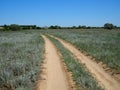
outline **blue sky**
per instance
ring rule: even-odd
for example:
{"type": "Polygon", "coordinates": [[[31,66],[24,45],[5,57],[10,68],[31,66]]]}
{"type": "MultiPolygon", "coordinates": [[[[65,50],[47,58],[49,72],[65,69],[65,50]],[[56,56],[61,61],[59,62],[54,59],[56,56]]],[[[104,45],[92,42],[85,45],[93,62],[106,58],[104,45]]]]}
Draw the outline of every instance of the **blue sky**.
{"type": "Polygon", "coordinates": [[[103,26],[106,22],[112,23],[118,26],[120,26],[120,0],[0,0],[0,25],[7,24],[35,24],[39,26],[48,26],[52,25],[69,26],[79,25],[96,26],[103,26]]]}

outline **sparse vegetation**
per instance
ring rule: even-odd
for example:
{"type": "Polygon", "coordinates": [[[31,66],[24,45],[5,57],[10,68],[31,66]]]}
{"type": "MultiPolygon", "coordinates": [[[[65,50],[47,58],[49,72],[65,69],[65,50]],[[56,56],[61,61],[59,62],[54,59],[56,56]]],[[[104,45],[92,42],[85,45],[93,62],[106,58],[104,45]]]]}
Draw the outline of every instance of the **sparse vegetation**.
{"type": "MultiPolygon", "coordinates": [[[[23,31],[11,31],[3,32],[5,31],[0,31],[0,78],[0,90],[33,90],[37,76],[40,70],[39,69],[39,65],[42,59],[42,56],[44,48],[44,42],[39,33],[41,31],[35,30],[25,30],[23,31]]],[[[102,30],[80,29],[82,30],[76,29],[78,30],[75,29],[71,30],[44,30],[41,32],[51,34],[61,38],[71,43],[77,47],[80,50],[95,58],[99,62],[103,62],[113,69],[114,69],[117,74],[120,74],[120,59],[119,61],[120,55],[119,56],[120,50],[120,31],[118,30],[102,30]]],[[[73,73],[74,80],[75,80],[78,86],[78,90],[99,90],[101,89],[98,85],[94,78],[92,76],[84,67],[84,65],[80,64],[75,60],[70,52],[66,49],[56,40],[49,37],[55,44],[61,53],[63,57],[63,59],[67,66],[69,71],[73,73]]]]}
{"type": "Polygon", "coordinates": [[[19,31],[15,32],[11,31],[5,32],[1,31],[0,34],[0,90],[33,90],[37,76],[40,70],[39,69],[39,65],[42,59],[43,50],[44,42],[42,38],[40,36],[39,31],[19,31]]]}

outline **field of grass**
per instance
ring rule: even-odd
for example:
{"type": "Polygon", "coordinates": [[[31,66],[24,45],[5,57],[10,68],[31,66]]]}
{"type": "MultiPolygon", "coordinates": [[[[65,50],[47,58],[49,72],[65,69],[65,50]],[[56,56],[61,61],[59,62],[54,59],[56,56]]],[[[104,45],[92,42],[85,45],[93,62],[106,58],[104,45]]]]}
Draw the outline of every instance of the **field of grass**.
{"type": "MultiPolygon", "coordinates": [[[[101,61],[105,63],[110,67],[115,70],[117,71],[115,72],[120,74],[120,30],[52,30],[34,31],[31,30],[27,31],[10,31],[4,32],[6,31],[0,31],[0,90],[33,90],[36,83],[35,82],[37,78],[38,73],[40,72],[39,65],[42,60],[42,56],[44,51],[44,42],[40,35],[40,32],[45,33],[51,34],[61,38],[71,43],[77,47],[80,51],[86,52],[93,57],[99,62],[101,61]]],[[[61,53],[66,64],[68,68],[73,74],[74,80],[76,81],[79,90],[99,90],[101,89],[98,85],[96,81],[92,77],[84,68],[84,65],[80,65],[73,57],[71,53],[66,49],[57,41],[54,39],[50,38],[55,44],[61,53]]]]}
{"type": "Polygon", "coordinates": [[[74,45],[80,50],[84,52],[87,52],[87,54],[92,56],[92,57],[96,58],[96,59],[98,62],[101,61],[108,65],[108,66],[116,71],[116,73],[120,73],[120,59],[119,61],[120,57],[120,30],[91,30],[87,29],[89,30],[47,30],[43,32],[54,35],[63,39],[73,44],[74,45]]]}
{"type": "Polygon", "coordinates": [[[102,90],[102,89],[98,84],[96,81],[89,72],[85,70],[84,65],[83,65],[77,62],[79,61],[75,60],[75,59],[72,54],[73,53],[69,53],[71,52],[69,51],[65,48],[64,47],[60,42],[55,39],[54,39],[50,37],[49,38],[55,45],[62,55],[62,58],[66,65],[69,71],[71,71],[73,75],[73,78],[77,85],[77,90],[102,90]]]}
{"type": "Polygon", "coordinates": [[[44,51],[44,42],[40,35],[39,31],[35,31],[29,30],[31,31],[10,31],[6,32],[0,31],[0,90],[33,90],[34,88],[35,82],[37,78],[37,76],[39,72],[39,65],[42,59],[42,55],[44,51]]]}

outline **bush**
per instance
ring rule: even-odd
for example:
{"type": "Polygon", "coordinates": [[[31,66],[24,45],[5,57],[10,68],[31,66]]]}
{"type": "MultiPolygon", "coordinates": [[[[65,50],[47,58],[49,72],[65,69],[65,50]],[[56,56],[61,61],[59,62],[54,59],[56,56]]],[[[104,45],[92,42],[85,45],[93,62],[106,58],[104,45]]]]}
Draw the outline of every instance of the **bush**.
{"type": "Polygon", "coordinates": [[[104,23],[104,28],[107,29],[113,29],[114,27],[114,25],[110,23],[106,23],[105,25],[104,23]]]}
{"type": "Polygon", "coordinates": [[[9,27],[9,29],[14,31],[19,30],[21,29],[19,25],[15,24],[11,24],[9,27]]]}

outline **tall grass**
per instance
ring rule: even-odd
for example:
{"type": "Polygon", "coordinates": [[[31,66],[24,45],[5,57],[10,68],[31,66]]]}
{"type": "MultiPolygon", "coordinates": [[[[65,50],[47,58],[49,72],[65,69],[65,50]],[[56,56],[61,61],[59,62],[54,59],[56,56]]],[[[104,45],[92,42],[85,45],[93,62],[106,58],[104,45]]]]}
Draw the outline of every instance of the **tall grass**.
{"type": "Polygon", "coordinates": [[[75,81],[77,85],[77,89],[80,90],[102,90],[102,89],[98,84],[96,81],[89,72],[85,70],[84,65],[81,64],[76,61],[78,60],[75,60],[75,59],[72,54],[73,53],[69,53],[71,52],[69,51],[65,48],[64,47],[60,42],[53,38],[49,37],[49,38],[55,45],[58,49],[62,55],[62,57],[69,71],[71,71],[73,74],[74,81],[75,81]]]}
{"type": "Polygon", "coordinates": [[[63,39],[73,44],[74,45],[80,50],[84,52],[86,52],[93,57],[96,58],[97,61],[101,61],[108,65],[111,68],[117,71],[115,72],[120,74],[120,59],[119,61],[120,57],[120,30],[91,30],[87,29],[89,30],[48,30],[44,31],[44,32],[54,35],[63,39]]]}
{"type": "Polygon", "coordinates": [[[0,90],[33,90],[34,88],[35,82],[37,78],[37,76],[39,72],[39,63],[41,62],[42,58],[44,42],[40,35],[39,31],[21,31],[11,32],[13,31],[3,32],[1,30],[0,35],[0,90]]]}

